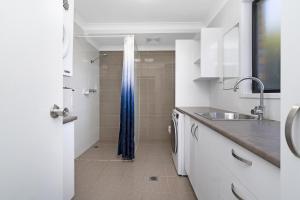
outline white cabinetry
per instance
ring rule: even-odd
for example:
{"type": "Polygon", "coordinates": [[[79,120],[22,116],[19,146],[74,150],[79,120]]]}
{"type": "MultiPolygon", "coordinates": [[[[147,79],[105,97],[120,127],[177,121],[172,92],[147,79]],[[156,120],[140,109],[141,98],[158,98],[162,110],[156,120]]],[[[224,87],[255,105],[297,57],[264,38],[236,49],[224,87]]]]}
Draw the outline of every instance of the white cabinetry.
{"type": "Polygon", "coordinates": [[[176,40],[176,70],[183,72],[179,73],[182,81],[195,81],[221,77],[222,62],[223,56],[223,46],[222,41],[223,33],[222,29],[218,28],[202,28],[200,35],[201,40],[176,40]]]}
{"type": "Polygon", "coordinates": [[[197,77],[197,78],[201,79],[202,78],[217,78],[221,76],[222,60],[222,38],[223,34],[222,29],[218,28],[204,28],[201,30],[200,49],[200,63],[198,59],[195,62],[196,66],[199,62],[199,73],[197,77]]]}
{"type": "MultiPolygon", "coordinates": [[[[235,200],[242,199],[249,200],[253,200],[257,199],[254,195],[254,194],[249,191],[240,181],[227,170],[221,165],[219,165],[218,173],[221,175],[220,184],[219,186],[220,190],[219,189],[220,194],[218,199],[223,200],[235,200]]],[[[264,199],[262,200],[266,200],[268,199],[264,199]]]]}
{"type": "Polygon", "coordinates": [[[194,135],[197,142],[197,149],[195,157],[196,157],[196,169],[195,174],[197,181],[198,185],[196,187],[197,195],[198,199],[220,199],[219,184],[222,177],[218,169],[219,164],[217,163],[216,156],[216,152],[215,150],[216,146],[216,142],[212,136],[211,138],[206,130],[207,128],[202,124],[197,122],[194,135]]]}
{"type": "MultiPolygon", "coordinates": [[[[243,183],[246,185],[249,190],[253,192],[258,199],[271,199],[273,200],[280,199],[279,190],[280,186],[279,177],[279,169],[275,166],[238,145],[230,140],[227,139],[220,135],[219,136],[218,146],[219,148],[219,158],[221,165],[225,167],[243,183]],[[249,161],[249,165],[237,159],[240,158],[249,161]],[[274,191],[275,187],[277,189],[274,191]],[[233,157],[236,156],[237,158],[233,157]]],[[[210,131],[214,132],[213,130],[210,131]]]]}
{"type": "Polygon", "coordinates": [[[198,147],[196,137],[194,136],[196,123],[193,119],[190,119],[190,124],[189,133],[187,133],[189,138],[190,151],[189,162],[189,173],[190,181],[193,187],[196,194],[197,196],[198,194],[198,187],[199,183],[196,174],[198,170],[197,167],[198,158],[197,157],[198,147]]]}
{"type": "Polygon", "coordinates": [[[186,115],[185,114],[184,121],[184,125],[185,129],[184,134],[184,167],[188,176],[190,176],[190,161],[191,149],[190,145],[191,135],[191,118],[186,115]]]}
{"type": "Polygon", "coordinates": [[[185,138],[189,143],[189,148],[187,151],[188,155],[185,161],[188,168],[188,175],[198,199],[213,200],[224,199],[224,200],[240,198],[250,200],[254,199],[263,200],[273,200],[280,199],[280,195],[279,191],[280,187],[279,177],[280,173],[278,168],[245,149],[206,126],[192,119],[188,116],[185,116],[187,124],[186,129],[185,138]],[[248,164],[238,159],[238,157],[249,161],[248,164]]]}

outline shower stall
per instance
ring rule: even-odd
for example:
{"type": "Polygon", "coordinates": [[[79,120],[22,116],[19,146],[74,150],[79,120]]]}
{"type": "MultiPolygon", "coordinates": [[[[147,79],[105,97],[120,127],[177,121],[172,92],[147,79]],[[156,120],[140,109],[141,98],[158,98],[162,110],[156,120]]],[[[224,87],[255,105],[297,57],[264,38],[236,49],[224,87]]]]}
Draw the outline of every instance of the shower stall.
{"type": "MultiPolygon", "coordinates": [[[[139,150],[143,143],[160,142],[164,142],[169,143],[170,139],[168,132],[168,127],[171,121],[171,114],[175,104],[175,51],[139,51],[135,44],[134,75],[134,102],[134,133],[135,151],[139,150]]],[[[124,51],[101,51],[100,58],[100,141],[115,144],[116,149],[119,137],[120,119],[121,85],[122,81],[123,59],[124,51]]]]}

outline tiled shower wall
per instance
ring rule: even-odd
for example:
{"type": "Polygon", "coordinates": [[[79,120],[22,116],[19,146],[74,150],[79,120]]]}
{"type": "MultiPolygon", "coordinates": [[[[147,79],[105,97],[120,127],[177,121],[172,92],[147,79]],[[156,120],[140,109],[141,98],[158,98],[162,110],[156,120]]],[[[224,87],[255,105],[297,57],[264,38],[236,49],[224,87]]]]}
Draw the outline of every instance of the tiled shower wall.
{"type": "Polygon", "coordinates": [[[151,141],[165,141],[169,140],[168,127],[171,121],[171,114],[175,104],[175,56],[174,52],[140,52],[140,58],[141,62],[137,64],[136,74],[137,76],[139,86],[140,114],[140,142],[151,141]]]}
{"type": "MultiPolygon", "coordinates": [[[[165,141],[169,140],[168,130],[171,120],[171,113],[175,103],[175,53],[172,51],[157,51],[153,52],[139,52],[139,62],[136,63],[135,75],[137,76],[136,82],[138,90],[137,93],[139,96],[139,107],[140,129],[139,134],[140,142],[165,141]]],[[[105,141],[118,142],[120,103],[120,93],[122,73],[122,52],[100,52],[108,54],[105,56],[101,56],[100,63],[100,132],[100,140],[105,141]]]]}
{"type": "Polygon", "coordinates": [[[100,141],[109,141],[116,142],[118,141],[120,106],[120,100],[121,84],[122,74],[123,52],[101,52],[100,55],[100,141]],[[101,56],[101,54],[107,54],[107,56],[101,56]]]}

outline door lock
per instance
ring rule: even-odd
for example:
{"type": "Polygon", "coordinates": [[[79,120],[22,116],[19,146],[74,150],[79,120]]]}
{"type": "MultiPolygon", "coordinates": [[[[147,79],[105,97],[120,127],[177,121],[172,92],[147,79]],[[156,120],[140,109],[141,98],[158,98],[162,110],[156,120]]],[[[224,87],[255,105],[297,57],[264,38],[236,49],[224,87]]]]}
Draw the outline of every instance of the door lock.
{"type": "Polygon", "coordinates": [[[54,105],[50,110],[50,116],[53,118],[58,118],[60,116],[65,117],[69,115],[69,109],[67,108],[61,108],[55,104],[54,105]]]}

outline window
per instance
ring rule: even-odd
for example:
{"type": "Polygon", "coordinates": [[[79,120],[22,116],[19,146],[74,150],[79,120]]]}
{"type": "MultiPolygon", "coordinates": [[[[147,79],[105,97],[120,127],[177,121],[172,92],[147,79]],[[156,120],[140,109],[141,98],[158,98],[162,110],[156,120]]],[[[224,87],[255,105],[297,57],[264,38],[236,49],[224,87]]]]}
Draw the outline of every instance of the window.
{"type": "MultiPolygon", "coordinates": [[[[261,79],[265,86],[265,93],[280,93],[280,0],[255,0],[253,3],[253,11],[252,15],[253,19],[252,21],[253,25],[252,38],[253,43],[252,58],[253,63],[252,70],[252,75],[257,78],[261,79]]],[[[259,86],[253,82],[252,87],[252,93],[259,93],[259,86]]]]}

